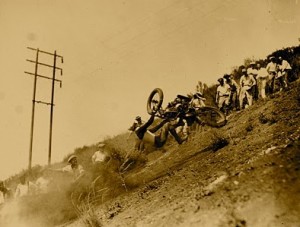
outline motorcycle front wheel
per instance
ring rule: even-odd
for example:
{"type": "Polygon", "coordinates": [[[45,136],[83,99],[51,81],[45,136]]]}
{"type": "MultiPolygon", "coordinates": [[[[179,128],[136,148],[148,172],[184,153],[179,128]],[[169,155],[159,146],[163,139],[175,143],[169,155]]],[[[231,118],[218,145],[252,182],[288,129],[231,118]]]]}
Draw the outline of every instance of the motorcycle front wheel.
{"type": "Polygon", "coordinates": [[[162,105],[164,96],[163,93],[162,89],[158,88],[155,88],[150,94],[147,101],[147,110],[148,114],[150,114],[157,113],[161,107],[162,105]]]}

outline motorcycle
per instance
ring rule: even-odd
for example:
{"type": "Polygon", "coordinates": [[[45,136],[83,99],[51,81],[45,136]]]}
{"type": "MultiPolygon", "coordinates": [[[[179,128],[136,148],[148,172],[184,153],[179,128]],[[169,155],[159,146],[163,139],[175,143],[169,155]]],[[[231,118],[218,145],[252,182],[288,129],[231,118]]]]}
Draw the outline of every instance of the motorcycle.
{"type": "Polygon", "coordinates": [[[223,127],[227,122],[226,117],[223,112],[218,109],[214,107],[208,106],[197,107],[197,108],[191,106],[192,98],[185,96],[181,95],[177,95],[174,101],[169,103],[166,108],[162,107],[164,96],[162,89],[156,87],[150,94],[147,101],[147,111],[149,115],[155,114],[155,116],[164,120],[170,120],[174,119],[179,118],[186,121],[188,126],[190,126],[195,123],[202,125],[207,125],[213,127],[218,127],[216,128],[223,127]]]}

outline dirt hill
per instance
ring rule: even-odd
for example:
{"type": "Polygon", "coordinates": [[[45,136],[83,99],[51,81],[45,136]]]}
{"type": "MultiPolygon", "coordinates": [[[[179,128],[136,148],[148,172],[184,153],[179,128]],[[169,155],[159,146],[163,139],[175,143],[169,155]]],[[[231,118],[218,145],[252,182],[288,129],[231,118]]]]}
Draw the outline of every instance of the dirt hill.
{"type": "Polygon", "coordinates": [[[125,175],[124,182],[127,188],[135,186],[134,190],[129,190],[120,196],[97,207],[83,215],[81,219],[71,224],[65,225],[70,227],[84,226],[83,220],[99,220],[89,226],[215,226],[229,227],[258,226],[300,226],[300,155],[299,151],[300,125],[300,84],[299,80],[292,83],[289,91],[279,92],[264,101],[258,101],[250,108],[234,113],[230,117],[227,125],[219,129],[204,127],[198,132],[193,134],[189,140],[183,145],[169,146],[164,150],[155,151],[149,154],[146,166],[125,175]]]}

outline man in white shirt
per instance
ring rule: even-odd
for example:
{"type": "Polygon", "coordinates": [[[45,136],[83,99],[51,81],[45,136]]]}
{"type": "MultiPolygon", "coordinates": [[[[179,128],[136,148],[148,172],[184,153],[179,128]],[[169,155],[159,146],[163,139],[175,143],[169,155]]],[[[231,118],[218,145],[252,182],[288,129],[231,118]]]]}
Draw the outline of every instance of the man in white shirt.
{"type": "Polygon", "coordinates": [[[255,67],[255,62],[250,62],[249,66],[247,70],[247,74],[249,75],[252,74],[254,78],[257,76],[257,69],[255,67]]]}
{"type": "Polygon", "coordinates": [[[290,72],[292,68],[291,67],[289,63],[281,57],[279,57],[278,71],[277,78],[279,81],[281,86],[281,90],[283,88],[287,88],[288,86],[287,84],[289,72],[290,72]]]}
{"type": "Polygon", "coordinates": [[[92,157],[92,162],[93,164],[102,163],[108,160],[109,159],[105,153],[104,149],[105,145],[104,143],[100,143],[98,146],[98,150],[96,151],[92,157]]]}
{"type": "Polygon", "coordinates": [[[78,164],[77,157],[78,156],[72,155],[71,155],[68,160],[68,165],[63,168],[62,169],[63,172],[67,172],[68,173],[73,174],[74,178],[75,181],[81,177],[84,173],[85,172],[82,166],[78,164]]]}
{"type": "MultiPolygon", "coordinates": [[[[256,81],[256,79],[258,72],[258,68],[257,70],[255,62],[250,62],[249,68],[247,70],[247,74],[249,75],[251,74],[256,81]]],[[[258,99],[258,91],[257,80],[256,83],[256,84],[252,86],[252,91],[253,99],[256,100],[258,99]]]]}
{"type": "Polygon", "coordinates": [[[259,95],[260,98],[265,99],[266,97],[266,86],[269,76],[268,72],[267,72],[266,68],[260,66],[262,65],[258,64],[257,63],[258,73],[258,74],[256,78],[257,79],[259,95]]]}
{"type": "Polygon", "coordinates": [[[222,77],[224,78],[226,83],[230,86],[230,96],[229,101],[230,109],[236,109],[236,111],[239,107],[238,102],[238,98],[240,90],[240,87],[234,79],[233,75],[231,74],[226,74],[222,77]]]}
{"type": "Polygon", "coordinates": [[[216,100],[215,100],[217,104],[219,109],[226,114],[227,114],[229,106],[230,94],[230,86],[226,83],[225,82],[223,78],[219,78],[218,80],[219,84],[218,88],[217,86],[216,100]]]}
{"type": "Polygon", "coordinates": [[[266,69],[269,75],[269,86],[272,93],[275,91],[275,79],[277,75],[278,67],[278,65],[277,65],[275,57],[272,56],[268,59],[270,59],[270,62],[267,64],[266,69]]]}
{"type": "Polygon", "coordinates": [[[254,78],[252,74],[250,74],[248,75],[245,69],[242,69],[242,73],[243,73],[242,77],[240,79],[240,83],[241,89],[239,99],[240,109],[244,108],[243,107],[243,101],[246,95],[248,106],[252,106],[253,96],[251,92],[251,88],[256,84],[256,80],[254,78]]]}

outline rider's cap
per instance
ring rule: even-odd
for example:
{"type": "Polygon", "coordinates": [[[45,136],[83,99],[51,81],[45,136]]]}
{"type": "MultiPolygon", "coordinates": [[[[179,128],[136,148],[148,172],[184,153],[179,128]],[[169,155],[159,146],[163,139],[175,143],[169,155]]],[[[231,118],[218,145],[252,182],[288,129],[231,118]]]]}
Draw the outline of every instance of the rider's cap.
{"type": "Polygon", "coordinates": [[[219,78],[217,81],[221,83],[223,80],[223,78],[219,78]]]}
{"type": "Polygon", "coordinates": [[[244,68],[243,67],[242,72],[246,72],[246,69],[244,68]]]}
{"type": "Polygon", "coordinates": [[[255,65],[255,62],[252,61],[252,63],[251,61],[249,65],[255,65]]]}
{"type": "Polygon", "coordinates": [[[282,57],[280,55],[279,59],[282,60],[282,57]]]}
{"type": "Polygon", "coordinates": [[[275,58],[276,57],[272,56],[269,58],[270,60],[275,59],[275,58]]]}
{"type": "Polygon", "coordinates": [[[77,156],[73,155],[71,155],[68,160],[68,164],[69,163],[72,161],[70,160],[77,159],[77,156]]]}

